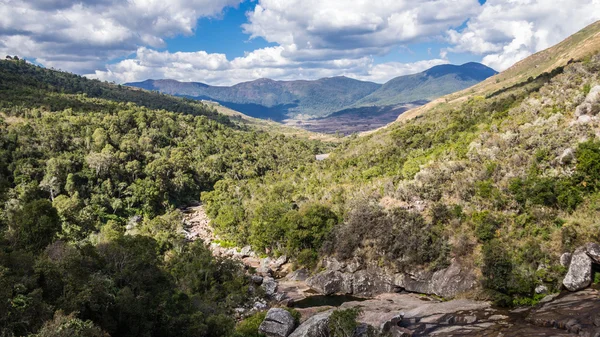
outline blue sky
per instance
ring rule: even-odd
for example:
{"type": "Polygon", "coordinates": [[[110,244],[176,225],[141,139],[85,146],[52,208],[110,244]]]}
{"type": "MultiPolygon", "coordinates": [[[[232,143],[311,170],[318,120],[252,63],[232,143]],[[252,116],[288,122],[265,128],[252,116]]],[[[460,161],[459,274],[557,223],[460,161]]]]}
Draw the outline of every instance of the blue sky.
{"type": "Polygon", "coordinates": [[[161,78],[202,82],[215,85],[226,85],[267,77],[280,80],[311,79],[340,75],[382,83],[394,77],[421,71],[438,64],[477,61],[501,71],[531,54],[551,46],[600,18],[600,0],[578,0],[575,7],[572,0],[244,0],[83,0],[75,1],[53,0],[0,0],[0,53],[21,56],[43,65],[119,83],[161,78]]]}

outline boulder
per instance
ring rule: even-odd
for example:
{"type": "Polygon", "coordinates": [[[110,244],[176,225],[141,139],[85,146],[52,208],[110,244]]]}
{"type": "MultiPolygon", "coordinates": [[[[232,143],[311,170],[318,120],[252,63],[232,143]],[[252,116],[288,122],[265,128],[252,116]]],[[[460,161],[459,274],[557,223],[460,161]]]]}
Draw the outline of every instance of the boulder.
{"type": "Polygon", "coordinates": [[[589,257],[596,263],[600,263],[600,245],[596,243],[587,243],[585,247],[586,252],[589,257]]]}
{"type": "Polygon", "coordinates": [[[254,284],[261,285],[263,282],[263,277],[259,275],[253,275],[252,277],[251,275],[251,280],[254,284]]]}
{"type": "Polygon", "coordinates": [[[577,291],[588,287],[592,281],[592,259],[588,255],[584,247],[579,247],[572,256],[568,272],[563,281],[563,285],[570,291],[577,291]]]}
{"type": "Polygon", "coordinates": [[[360,270],[353,274],[352,285],[352,293],[357,296],[370,297],[379,294],[393,291],[393,287],[389,278],[375,271],[364,270],[360,270]]]}
{"type": "Polygon", "coordinates": [[[568,252],[567,252],[563,254],[562,254],[560,258],[560,264],[564,267],[569,267],[571,260],[572,254],[568,252]]]}
{"type": "Polygon", "coordinates": [[[329,330],[328,326],[330,317],[334,310],[330,310],[315,315],[311,317],[299,326],[289,337],[325,337],[329,336],[329,330]]]}
{"type": "Polygon", "coordinates": [[[281,268],[287,261],[288,260],[286,255],[283,255],[281,256],[270,264],[271,268],[275,270],[277,270],[281,268]]]}
{"type": "Polygon", "coordinates": [[[268,311],[266,316],[264,320],[259,327],[258,331],[263,334],[269,337],[288,337],[293,331],[295,326],[295,322],[293,316],[287,311],[283,309],[279,308],[273,308],[268,311]]]}
{"type": "Polygon", "coordinates": [[[250,257],[252,252],[251,246],[246,246],[241,249],[240,254],[241,258],[250,257]]]}
{"type": "Polygon", "coordinates": [[[277,290],[277,282],[271,277],[264,277],[263,280],[261,287],[265,290],[265,294],[268,296],[274,296],[277,290]]]}
{"type": "Polygon", "coordinates": [[[306,282],[308,286],[322,294],[327,295],[331,295],[337,293],[341,293],[348,294],[352,293],[352,274],[342,273],[338,271],[325,271],[307,279],[306,282]]]}
{"type": "Polygon", "coordinates": [[[292,272],[286,276],[287,279],[293,281],[304,281],[308,279],[309,277],[309,272],[305,269],[299,269],[297,270],[292,272]]]}

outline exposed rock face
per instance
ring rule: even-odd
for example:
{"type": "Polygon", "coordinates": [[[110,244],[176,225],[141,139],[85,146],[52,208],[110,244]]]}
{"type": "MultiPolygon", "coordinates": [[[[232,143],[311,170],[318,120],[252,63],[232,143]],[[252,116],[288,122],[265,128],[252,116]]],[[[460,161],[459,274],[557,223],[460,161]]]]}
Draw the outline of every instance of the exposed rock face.
{"type": "Polygon", "coordinates": [[[415,292],[427,294],[434,294],[446,298],[452,298],[459,294],[472,289],[477,285],[477,278],[471,271],[464,268],[457,262],[453,261],[449,267],[438,271],[434,273],[428,272],[415,273],[411,275],[407,274],[397,274],[394,281],[394,285],[410,292],[415,292]]]}
{"type": "Polygon", "coordinates": [[[352,294],[363,297],[370,297],[380,293],[392,292],[394,288],[391,281],[391,277],[383,274],[376,270],[360,270],[352,274],[352,294]]]}
{"type": "Polygon", "coordinates": [[[277,308],[273,308],[268,311],[264,321],[263,321],[259,327],[259,332],[264,334],[269,337],[288,337],[294,329],[295,325],[294,319],[291,314],[287,311],[283,309],[277,308]]]}
{"type": "Polygon", "coordinates": [[[468,269],[463,268],[456,260],[447,268],[436,272],[420,271],[410,274],[401,273],[393,275],[379,268],[371,266],[349,273],[349,266],[354,270],[358,268],[353,264],[346,265],[329,260],[324,264],[330,266],[335,270],[328,270],[307,279],[307,284],[313,289],[323,294],[328,295],[337,293],[342,294],[351,294],[363,297],[370,297],[378,294],[402,290],[413,292],[436,295],[447,298],[452,298],[459,294],[472,289],[477,285],[477,277],[468,269]]]}
{"type": "Polygon", "coordinates": [[[600,263],[600,245],[593,243],[586,244],[588,245],[577,248],[571,257],[571,259],[568,272],[563,281],[563,285],[570,291],[577,291],[588,287],[592,281],[592,263],[600,263]]]}
{"type": "Polygon", "coordinates": [[[331,310],[314,315],[299,326],[289,337],[329,337],[329,331],[328,326],[330,317],[334,310],[331,310]]]}
{"type": "Polygon", "coordinates": [[[351,274],[339,272],[340,271],[325,271],[307,279],[306,282],[311,288],[325,295],[329,295],[337,293],[350,294],[352,293],[352,283],[351,274]]]}

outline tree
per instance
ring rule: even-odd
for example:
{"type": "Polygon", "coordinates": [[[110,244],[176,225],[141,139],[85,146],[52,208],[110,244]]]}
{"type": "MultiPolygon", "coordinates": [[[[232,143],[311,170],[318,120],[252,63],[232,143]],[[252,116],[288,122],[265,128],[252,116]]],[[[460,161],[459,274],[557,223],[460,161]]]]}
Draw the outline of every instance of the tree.
{"type": "Polygon", "coordinates": [[[23,205],[22,208],[18,209],[12,218],[12,222],[9,225],[13,235],[13,244],[21,248],[34,251],[38,251],[44,248],[53,241],[56,235],[61,230],[60,220],[57,211],[48,200],[42,199],[38,199],[23,205]]]}

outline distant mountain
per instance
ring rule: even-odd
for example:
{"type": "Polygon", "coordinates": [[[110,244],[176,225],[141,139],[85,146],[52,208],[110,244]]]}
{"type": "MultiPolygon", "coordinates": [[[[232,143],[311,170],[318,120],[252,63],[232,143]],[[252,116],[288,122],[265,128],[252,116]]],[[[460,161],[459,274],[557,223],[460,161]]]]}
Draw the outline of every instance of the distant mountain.
{"type": "Polygon", "coordinates": [[[190,82],[180,82],[173,80],[150,80],[134,83],[127,83],[126,85],[145,89],[158,91],[168,94],[198,99],[212,100],[230,108],[254,117],[278,120],[297,117],[323,117],[337,111],[341,110],[378,89],[381,85],[376,83],[361,81],[344,77],[322,78],[315,81],[279,81],[264,79],[241,83],[230,87],[220,86],[210,86],[202,83],[190,82]]]}
{"type": "Polygon", "coordinates": [[[196,82],[181,82],[173,80],[148,80],[125,85],[168,94],[202,100],[209,100],[217,102],[227,107],[253,117],[276,120],[321,118],[335,114],[343,114],[359,107],[362,115],[366,113],[365,107],[375,107],[374,113],[380,113],[380,107],[387,107],[391,111],[397,110],[394,106],[416,102],[425,103],[435,98],[467,88],[497,73],[493,69],[477,63],[469,63],[459,66],[449,64],[437,66],[418,74],[396,77],[384,85],[342,77],[325,78],[313,81],[302,80],[294,81],[277,81],[269,79],[260,79],[231,86],[213,86],[196,82]]]}
{"type": "Polygon", "coordinates": [[[355,103],[353,107],[376,106],[388,106],[424,100],[431,100],[472,86],[496,74],[495,70],[479,63],[471,62],[459,66],[450,64],[435,66],[423,72],[411,75],[401,76],[391,80],[374,92],[355,103]]]}

